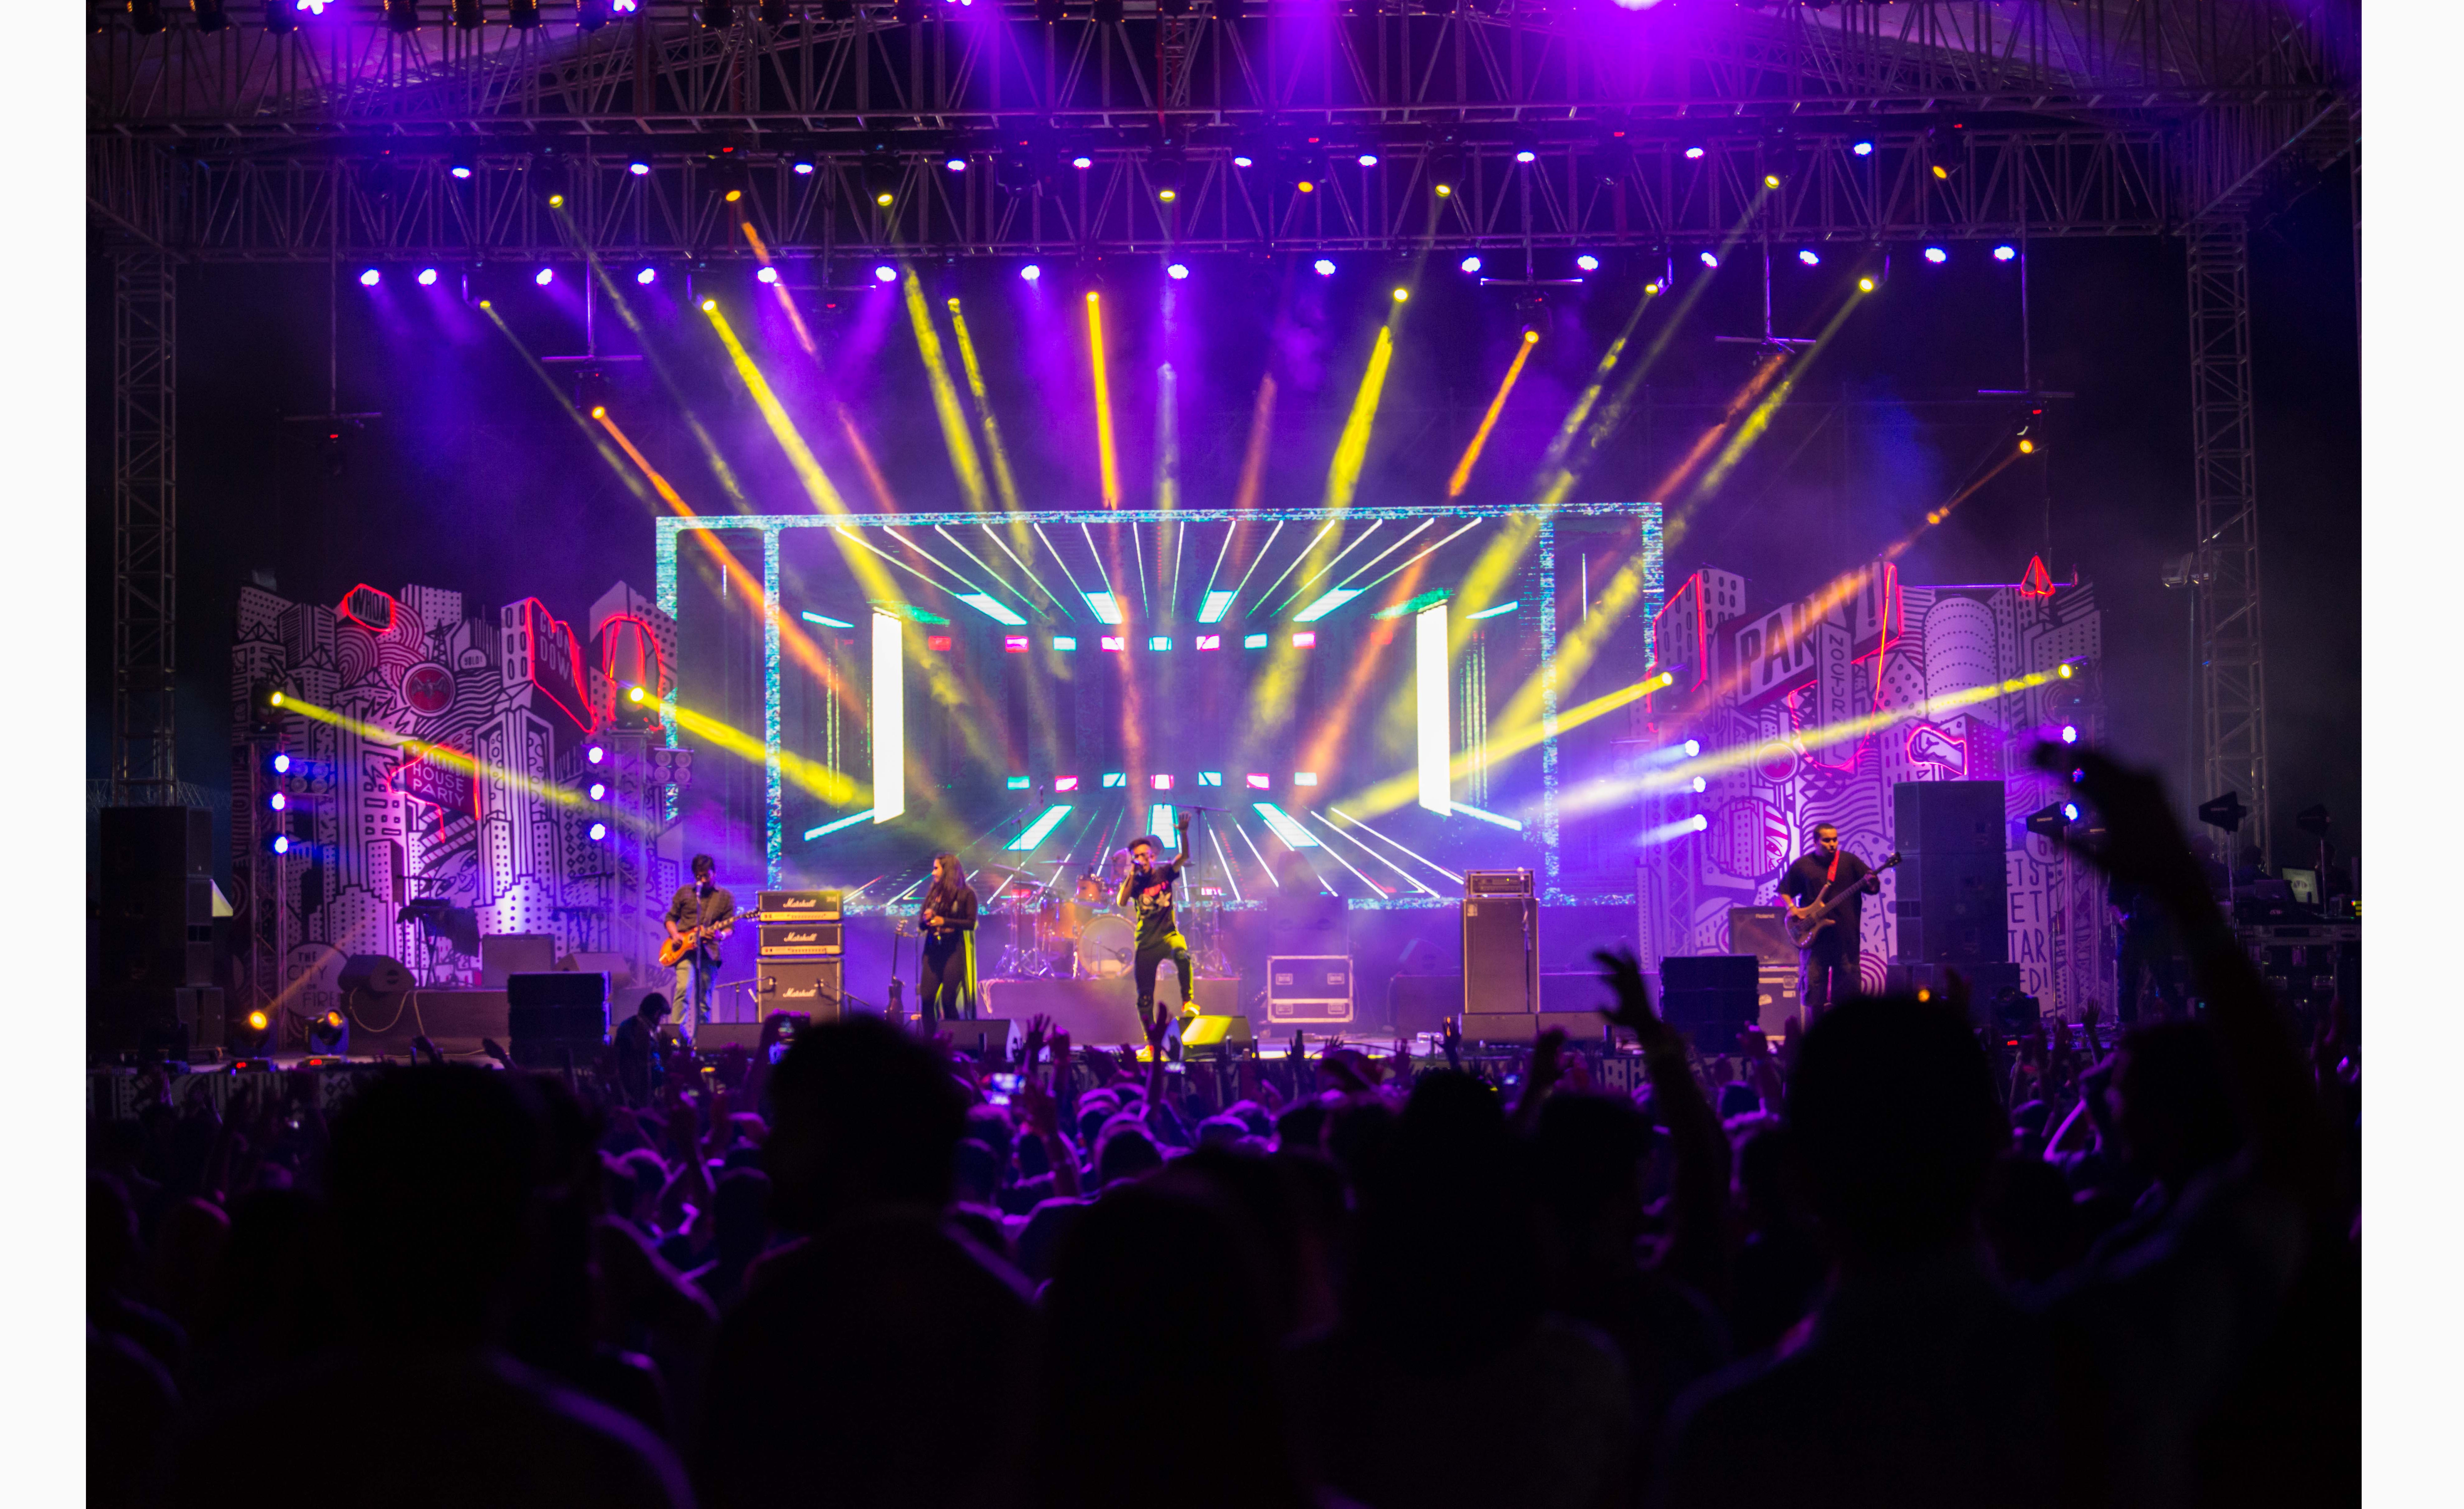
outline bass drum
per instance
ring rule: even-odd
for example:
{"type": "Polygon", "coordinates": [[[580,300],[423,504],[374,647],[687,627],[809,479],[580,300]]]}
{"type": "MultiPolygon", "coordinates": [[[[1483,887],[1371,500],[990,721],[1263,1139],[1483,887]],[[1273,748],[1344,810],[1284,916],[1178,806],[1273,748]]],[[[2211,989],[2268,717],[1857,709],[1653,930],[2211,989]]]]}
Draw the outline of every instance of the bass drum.
{"type": "Polygon", "coordinates": [[[1130,921],[1119,916],[1108,915],[1090,919],[1081,931],[1076,943],[1077,974],[1082,978],[1106,979],[1121,977],[1131,971],[1135,956],[1135,932],[1130,921]]]}

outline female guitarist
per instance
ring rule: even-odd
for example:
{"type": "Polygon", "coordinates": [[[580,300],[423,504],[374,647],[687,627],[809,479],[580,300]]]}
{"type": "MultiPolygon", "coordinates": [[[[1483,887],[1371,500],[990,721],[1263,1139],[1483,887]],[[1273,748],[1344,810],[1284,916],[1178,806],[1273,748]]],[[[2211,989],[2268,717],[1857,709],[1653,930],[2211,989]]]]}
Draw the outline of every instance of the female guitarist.
{"type": "Polygon", "coordinates": [[[1880,893],[1880,877],[1859,857],[1840,849],[1837,827],[1824,822],[1814,829],[1815,849],[1791,865],[1778,886],[1778,896],[1793,920],[1810,920],[1819,909],[1826,912],[1810,939],[1803,943],[1803,975],[1801,992],[1806,1027],[1810,1027],[1830,1004],[1861,993],[1859,975],[1861,953],[1861,902],[1863,895],[1880,893]]]}
{"type": "Polygon", "coordinates": [[[975,970],[974,939],[979,902],[955,854],[943,854],[935,856],[933,879],[926,892],[916,924],[922,940],[919,964],[919,1010],[927,1035],[935,1030],[938,1020],[974,1019],[975,970]]]}

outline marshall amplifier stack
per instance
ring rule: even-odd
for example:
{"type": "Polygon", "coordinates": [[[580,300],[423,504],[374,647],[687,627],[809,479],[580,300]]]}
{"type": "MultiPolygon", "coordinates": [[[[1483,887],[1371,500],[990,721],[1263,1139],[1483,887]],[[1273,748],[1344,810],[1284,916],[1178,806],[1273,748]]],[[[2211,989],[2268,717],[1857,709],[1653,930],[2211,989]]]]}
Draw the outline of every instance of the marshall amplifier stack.
{"type": "Polygon", "coordinates": [[[834,889],[758,892],[758,957],[756,970],[759,1017],[764,1019],[779,1011],[801,1012],[819,1022],[839,1015],[844,971],[843,893],[834,889]]]}

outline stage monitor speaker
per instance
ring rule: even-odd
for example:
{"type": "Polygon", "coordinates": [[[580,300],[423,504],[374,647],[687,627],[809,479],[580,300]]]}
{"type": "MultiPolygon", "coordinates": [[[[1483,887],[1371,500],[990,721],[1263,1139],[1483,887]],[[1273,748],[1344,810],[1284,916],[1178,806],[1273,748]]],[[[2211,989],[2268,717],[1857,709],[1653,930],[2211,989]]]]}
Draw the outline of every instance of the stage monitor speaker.
{"type": "Polygon", "coordinates": [[[2001,855],[2007,848],[2004,783],[1997,781],[1899,782],[1893,786],[1894,846],[1911,860],[1919,855],[1983,854],[2001,855]]]}
{"type": "Polygon", "coordinates": [[[339,989],[345,997],[357,994],[386,996],[399,995],[414,988],[417,982],[406,967],[388,955],[350,955],[345,962],[336,982],[339,989]]]}
{"type": "Polygon", "coordinates": [[[559,962],[557,967],[560,971],[603,974],[608,977],[611,990],[621,990],[634,984],[629,961],[621,953],[610,951],[585,951],[567,955],[559,962]]]}
{"type": "Polygon", "coordinates": [[[485,935],[478,940],[482,988],[507,989],[510,976],[522,973],[546,973],[556,970],[556,944],[553,937],[541,934],[485,935]]]}
{"type": "Polygon", "coordinates": [[[697,1024],[693,1047],[702,1054],[715,1054],[732,1047],[740,1048],[749,1053],[759,1049],[762,1026],[761,1022],[712,1022],[697,1024]]]}
{"type": "Polygon", "coordinates": [[[935,1032],[947,1036],[954,1050],[980,1063],[995,1059],[1006,1063],[1016,1058],[1023,1034],[1016,1019],[979,1018],[974,1020],[946,1021],[939,1024],[935,1032]]]}
{"type": "Polygon", "coordinates": [[[1730,951],[1754,955],[1764,967],[1795,970],[1800,965],[1799,951],[1786,930],[1784,909],[1776,905],[1731,906],[1728,911],[1730,951]]]}
{"type": "Polygon", "coordinates": [[[1462,1019],[1463,1039],[1474,1043],[1533,1045],[1540,1032],[1553,1028],[1564,1032],[1571,1047],[1601,1047],[1608,1023],[1594,1010],[1578,1011],[1498,1012],[1470,1012],[1462,1019]]]}
{"type": "Polygon", "coordinates": [[[504,987],[510,1009],[517,1012],[526,1009],[566,1008],[571,1009],[591,1008],[600,1011],[604,1020],[609,990],[608,978],[604,974],[559,971],[522,972],[509,976],[504,987]]]}
{"type": "Polygon", "coordinates": [[[1202,1014],[1181,1024],[1181,1042],[1186,1051],[1243,1049],[1255,1041],[1248,1017],[1241,1014],[1202,1014]]]}
{"type": "Polygon", "coordinates": [[[764,1019],[778,1011],[804,1012],[814,1023],[833,1020],[842,1014],[844,961],[836,957],[795,960],[760,959],[755,970],[759,1018],[764,1019]]]}
{"type": "Polygon", "coordinates": [[[2005,855],[1999,852],[1904,854],[1894,907],[1898,924],[1894,963],[1976,965],[2009,962],[2009,903],[2005,855]]]}
{"type": "Polygon", "coordinates": [[[1535,1012],[1539,1008],[1538,902],[1532,897],[1485,894],[1467,898],[1462,902],[1463,1013],[1535,1012]]]}

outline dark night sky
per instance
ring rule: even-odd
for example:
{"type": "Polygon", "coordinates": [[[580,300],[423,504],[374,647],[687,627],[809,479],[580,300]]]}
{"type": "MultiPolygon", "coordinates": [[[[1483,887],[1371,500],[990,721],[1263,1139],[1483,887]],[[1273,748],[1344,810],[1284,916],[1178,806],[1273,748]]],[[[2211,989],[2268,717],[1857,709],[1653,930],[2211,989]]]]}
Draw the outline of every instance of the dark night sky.
{"type": "MultiPolygon", "coordinates": [[[[316,267],[215,267],[184,273],[181,317],[181,774],[222,790],[232,604],[253,571],[270,573],[283,596],[333,602],[353,583],[451,587],[486,605],[535,594],[574,619],[616,577],[651,588],[649,514],[602,462],[563,408],[476,312],[394,270],[373,294],[342,277],[340,407],[383,411],[350,445],[343,477],[328,477],[317,429],[275,419],[325,408],[325,273],[316,267]]],[[[2163,560],[2189,547],[2188,319],[2178,241],[2039,242],[2030,263],[2037,384],[2078,395],[2047,404],[2040,456],[2002,473],[1902,558],[1911,582],[2013,580],[2051,532],[2048,565],[2096,583],[2104,615],[2106,696],[2123,752],[2177,773],[2186,731],[2187,604],[2160,585],[2163,560]]],[[[1754,608],[1799,596],[1908,532],[2008,444],[2026,406],[1975,399],[1975,388],[2020,386],[2017,272],[1966,243],[1939,269],[1895,247],[1887,283],[1816,357],[1788,407],[1671,551],[1670,581],[1705,563],[1745,572],[1754,608]]],[[[2279,833],[2298,809],[2323,800],[2348,834],[2360,820],[2360,393],[2346,187],[2341,177],[2261,206],[2253,280],[2274,797],[2279,833]]],[[[1197,262],[1167,332],[1155,262],[1106,266],[1126,501],[1150,497],[1153,366],[1169,356],[1179,375],[1185,502],[1229,502],[1259,374],[1272,367],[1281,394],[1265,502],[1311,503],[1397,269],[1360,262],[1325,280],[1289,262],[1197,262]]],[[[1507,292],[1471,288],[1447,256],[1418,279],[1361,488],[1362,501],[1434,500],[1505,365],[1524,317],[1507,292]]],[[[1007,263],[927,275],[957,277],[1030,506],[1084,506],[1098,500],[1081,400],[1086,350],[1066,269],[1030,292],[1007,263]]],[[[886,292],[805,299],[838,393],[855,411],[901,501],[913,508],[959,505],[903,307],[886,292]]],[[[1745,349],[1711,340],[1759,329],[1759,277],[1741,248],[1666,347],[1639,404],[1574,496],[1644,498],[1749,369],[1745,349]]],[[[1475,499],[1516,499],[1566,407],[1657,267],[1616,259],[1558,310],[1469,490],[1475,499]]],[[[656,351],[759,508],[806,506],[758,413],[672,273],[645,303],[656,351]]],[[[822,379],[739,266],[704,274],[855,508],[874,505],[821,411],[822,379]]],[[[699,510],[729,507],[671,397],[643,362],[609,366],[610,408],[699,510]]],[[[97,433],[90,485],[90,772],[103,769],[110,593],[107,436],[97,433]]],[[[578,267],[543,294],[509,266],[478,279],[537,353],[580,350],[578,267]]],[[[1808,270],[1777,248],[1774,322],[1782,334],[1812,334],[1859,266],[1844,247],[1808,270]]],[[[89,404],[97,432],[108,424],[109,283],[89,277],[89,404]]],[[[601,350],[638,349],[603,305],[601,350]]],[[[1645,316],[1638,345],[1667,325],[1673,300],[1645,316]]],[[[1684,247],[1679,291],[1701,274],[1684,247]]]]}

